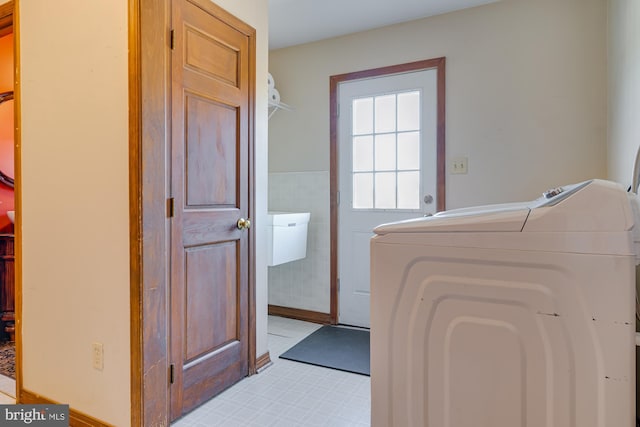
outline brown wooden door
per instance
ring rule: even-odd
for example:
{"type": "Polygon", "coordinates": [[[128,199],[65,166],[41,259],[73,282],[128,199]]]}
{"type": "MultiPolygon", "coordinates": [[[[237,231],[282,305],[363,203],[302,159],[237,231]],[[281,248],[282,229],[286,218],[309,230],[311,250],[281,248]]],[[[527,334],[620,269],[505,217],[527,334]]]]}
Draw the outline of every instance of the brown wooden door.
{"type": "Polygon", "coordinates": [[[250,69],[249,37],[198,5],[198,0],[172,0],[173,41],[172,60],[172,93],[171,190],[174,201],[174,216],[171,223],[171,362],[174,368],[174,382],[171,386],[171,420],[175,419],[233,384],[248,374],[248,314],[249,230],[241,230],[236,226],[239,218],[247,218],[249,211],[249,169],[250,69]]]}

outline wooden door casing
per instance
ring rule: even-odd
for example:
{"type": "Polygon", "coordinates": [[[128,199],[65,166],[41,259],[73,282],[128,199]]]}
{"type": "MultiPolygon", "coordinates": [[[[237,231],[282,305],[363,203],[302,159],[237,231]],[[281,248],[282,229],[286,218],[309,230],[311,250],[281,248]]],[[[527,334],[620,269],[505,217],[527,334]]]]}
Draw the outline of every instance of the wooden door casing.
{"type": "Polygon", "coordinates": [[[250,81],[252,75],[249,37],[199,5],[197,0],[173,0],[172,5],[173,36],[171,100],[172,110],[171,177],[171,195],[174,200],[174,216],[171,221],[171,298],[170,347],[174,376],[171,388],[171,419],[175,419],[217,394],[247,375],[249,367],[249,231],[236,228],[238,218],[248,218],[250,203],[250,119],[252,115],[250,81]]]}

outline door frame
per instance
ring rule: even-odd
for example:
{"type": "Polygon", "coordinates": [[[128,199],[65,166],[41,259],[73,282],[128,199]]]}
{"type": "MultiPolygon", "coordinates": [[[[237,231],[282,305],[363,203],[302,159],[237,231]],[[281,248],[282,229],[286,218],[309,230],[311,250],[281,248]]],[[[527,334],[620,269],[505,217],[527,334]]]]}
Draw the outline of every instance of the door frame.
{"type": "Polygon", "coordinates": [[[330,315],[330,321],[334,324],[338,323],[339,292],[338,261],[339,182],[338,157],[339,113],[339,101],[338,90],[339,84],[350,81],[432,69],[437,70],[437,178],[437,211],[445,210],[445,69],[446,57],[439,57],[431,59],[365,70],[330,76],[330,315]]]}
{"type": "MultiPolygon", "coordinates": [[[[169,364],[170,360],[169,341],[169,268],[168,248],[170,235],[167,217],[169,190],[167,177],[170,143],[170,62],[171,0],[129,0],[129,160],[130,238],[131,392],[131,425],[169,426],[169,364]]],[[[209,0],[189,0],[193,4],[222,19],[249,38],[250,73],[249,78],[249,217],[255,218],[255,152],[256,30],[209,0]]],[[[248,299],[249,343],[249,375],[256,373],[255,230],[255,226],[249,233],[249,292],[248,299]]]]}
{"type": "Polygon", "coordinates": [[[20,84],[16,77],[19,70],[20,61],[19,46],[19,10],[18,1],[11,0],[0,6],[0,37],[13,32],[13,43],[14,111],[14,206],[15,213],[14,224],[14,300],[15,332],[15,377],[16,383],[15,394],[17,403],[21,395],[23,378],[22,373],[22,269],[22,258],[21,254],[22,244],[21,217],[21,196],[22,192],[21,179],[21,152],[18,148],[21,140],[21,131],[20,84]]]}

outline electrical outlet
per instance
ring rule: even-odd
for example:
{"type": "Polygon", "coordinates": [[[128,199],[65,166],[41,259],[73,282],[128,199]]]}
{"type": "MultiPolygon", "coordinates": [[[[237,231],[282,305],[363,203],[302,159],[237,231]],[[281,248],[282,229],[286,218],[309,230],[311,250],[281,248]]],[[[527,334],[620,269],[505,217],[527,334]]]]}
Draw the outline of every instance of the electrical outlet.
{"type": "Polygon", "coordinates": [[[102,371],[104,367],[104,349],[102,343],[92,343],[92,363],[94,369],[102,371]]]}
{"type": "Polygon", "coordinates": [[[466,157],[463,157],[459,158],[451,159],[450,164],[450,173],[453,174],[467,174],[468,168],[467,166],[468,160],[466,157]]]}

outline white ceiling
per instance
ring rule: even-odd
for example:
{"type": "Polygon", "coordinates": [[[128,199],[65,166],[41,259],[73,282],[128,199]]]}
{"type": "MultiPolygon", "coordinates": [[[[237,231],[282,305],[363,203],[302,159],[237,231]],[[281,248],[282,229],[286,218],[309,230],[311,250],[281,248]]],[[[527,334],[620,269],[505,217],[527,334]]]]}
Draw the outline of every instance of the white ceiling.
{"type": "Polygon", "coordinates": [[[499,0],[269,0],[269,49],[276,49],[357,32],[408,21],[490,3],[499,0]]]}

